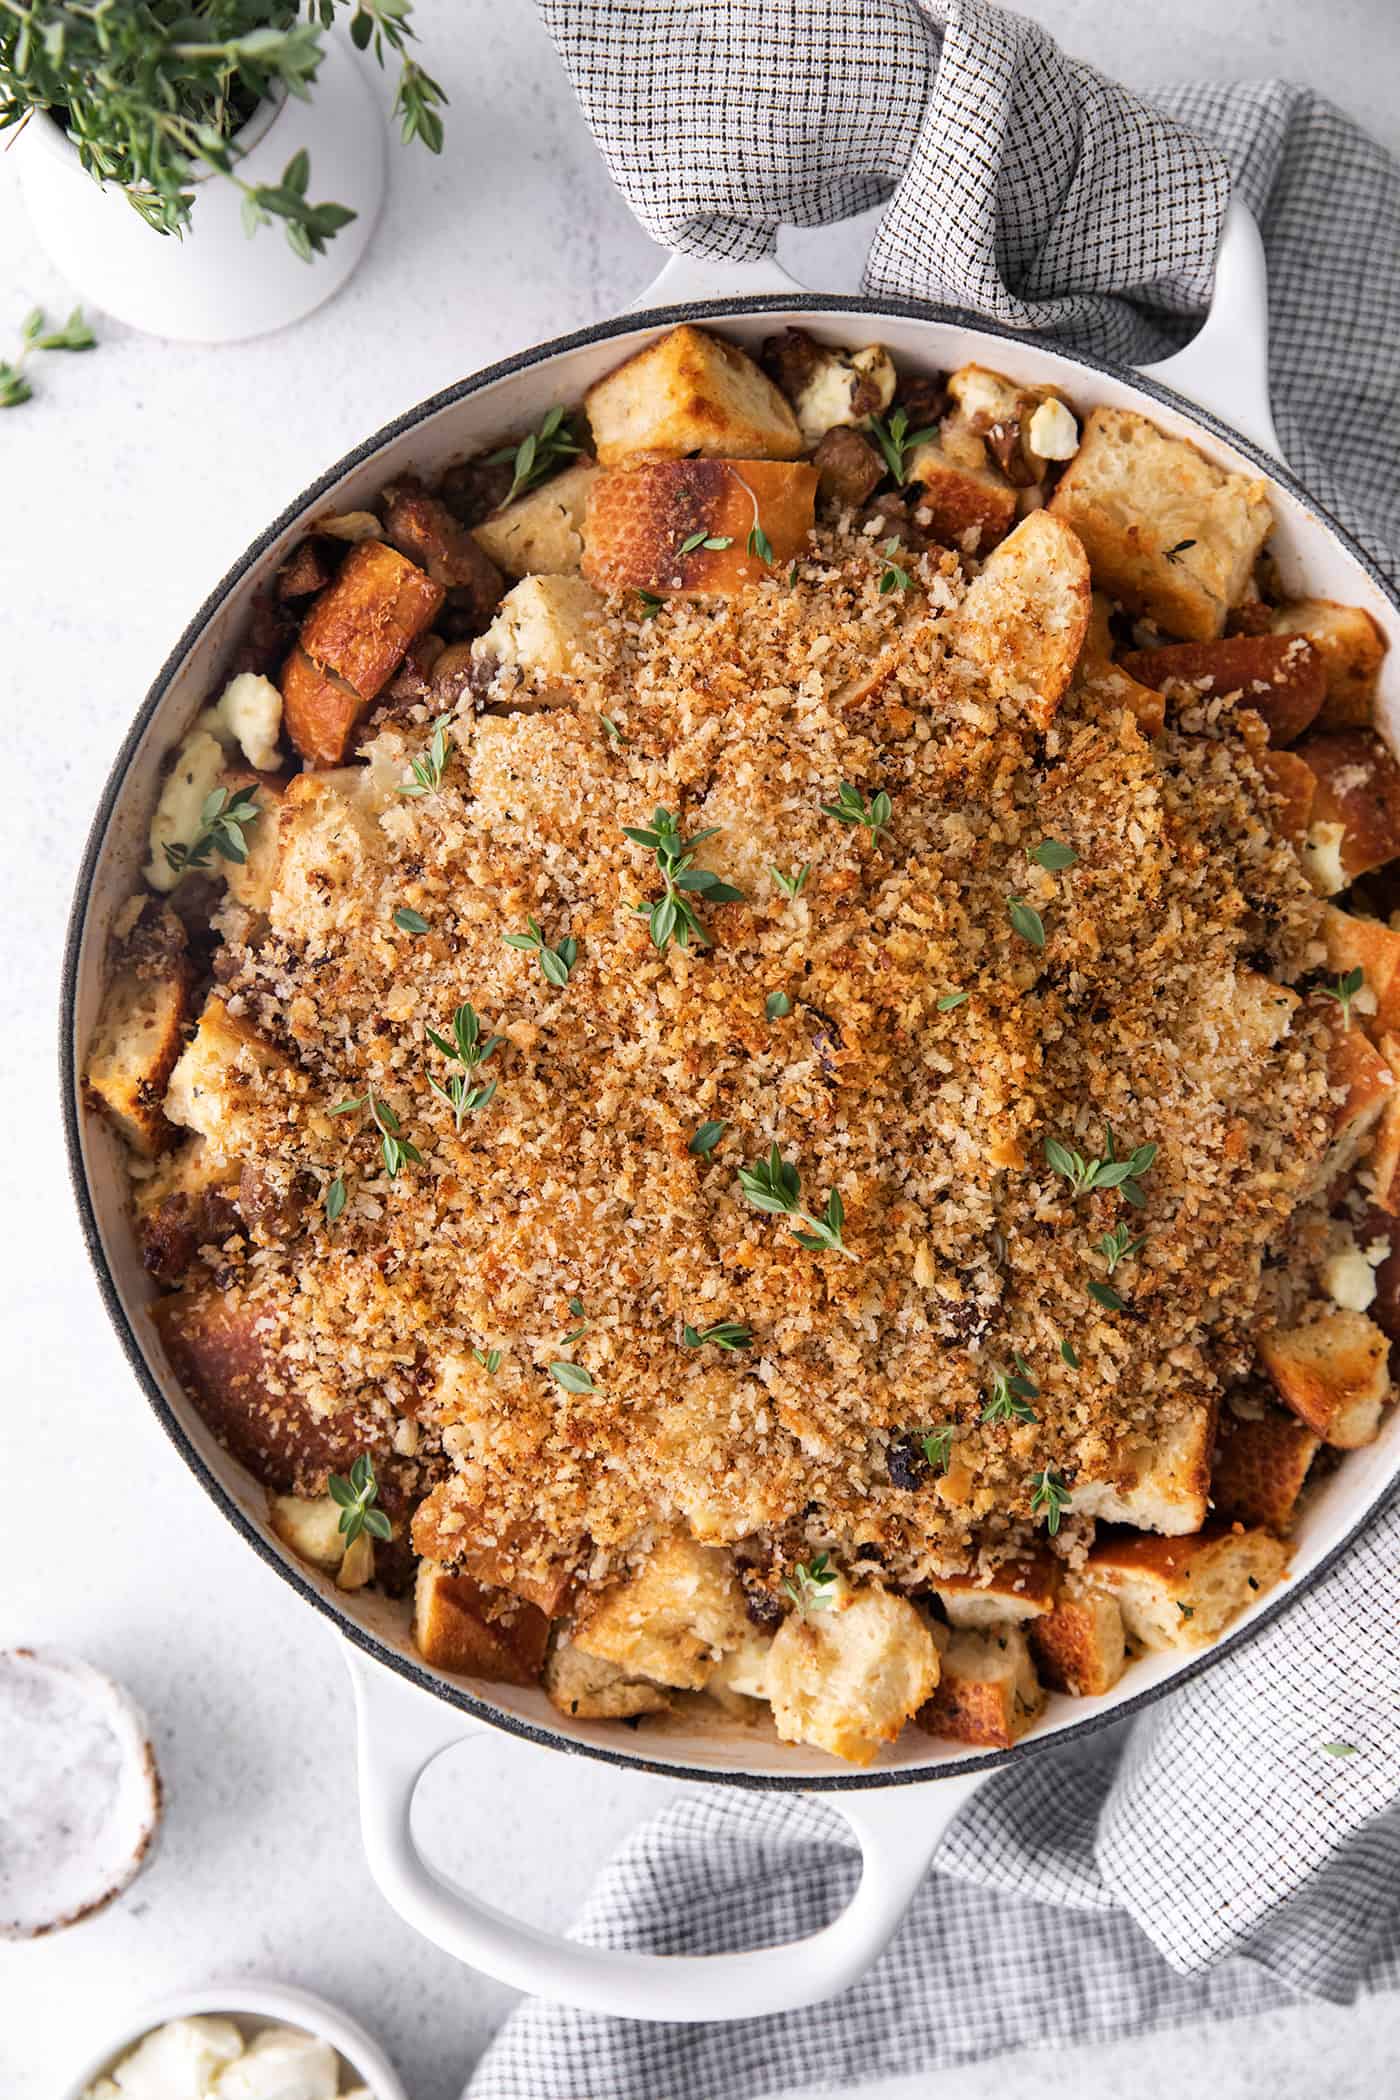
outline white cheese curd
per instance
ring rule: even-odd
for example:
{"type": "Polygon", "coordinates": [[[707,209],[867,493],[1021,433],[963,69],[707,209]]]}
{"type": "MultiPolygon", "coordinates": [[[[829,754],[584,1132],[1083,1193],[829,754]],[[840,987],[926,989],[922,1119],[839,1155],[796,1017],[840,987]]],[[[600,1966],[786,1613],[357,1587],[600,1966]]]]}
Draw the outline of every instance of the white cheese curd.
{"type": "Polygon", "coordinates": [[[242,2037],[232,2021],[207,2015],[170,2021],[146,2036],[116,2067],[111,2075],[123,2100],[202,2100],[216,2092],[220,2073],[243,2053],[242,2037]]]}
{"type": "Polygon", "coordinates": [[[280,763],[279,737],[283,708],[281,692],[266,676],[244,671],[231,679],[221,695],[216,711],[230,739],[240,747],[249,765],[260,771],[275,771],[280,763]]]}
{"type": "Polygon", "coordinates": [[[339,2084],[336,2054],[328,2042],[290,2028],[274,2026],[257,2035],[238,2060],[223,2071],[214,2090],[218,2100],[336,2100],[339,2084]]]}
{"type": "Polygon", "coordinates": [[[222,742],[207,730],[197,727],[178,749],[175,762],[162,788],[149,828],[149,860],[143,875],[153,889],[167,893],[176,887],[181,874],[169,864],[166,848],[176,846],[188,849],[200,830],[204,805],[218,783],[226,761],[222,742]]]}
{"type": "Polygon", "coordinates": [[[1327,1258],[1322,1267],[1322,1281],[1327,1294],[1338,1307],[1360,1313],[1366,1311],[1378,1294],[1375,1274],[1365,1253],[1352,1242],[1327,1258]]]}
{"type": "Polygon", "coordinates": [[[1072,458],[1079,448],[1079,429],[1074,416],[1059,399],[1049,398],[1039,404],[1031,418],[1027,435],[1032,450],[1043,459],[1057,461],[1072,458]]]}

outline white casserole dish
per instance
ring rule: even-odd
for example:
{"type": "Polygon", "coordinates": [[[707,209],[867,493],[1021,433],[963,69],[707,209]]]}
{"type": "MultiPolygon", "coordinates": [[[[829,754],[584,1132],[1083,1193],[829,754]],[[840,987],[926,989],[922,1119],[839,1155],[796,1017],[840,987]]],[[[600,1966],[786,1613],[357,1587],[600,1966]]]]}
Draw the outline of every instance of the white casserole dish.
{"type": "Polygon", "coordinates": [[[171,1371],[143,1308],[151,1296],[126,1215],[124,1178],[115,1145],[82,1107],[78,1073],[97,1012],[107,931],[140,863],[161,760],[192,719],[231,653],[255,586],[277,566],[317,512],[359,508],[397,473],[429,474],[581,393],[665,324],[698,319],[751,345],[790,324],[837,344],[880,340],[905,363],[935,371],[978,360],[1023,381],[1055,382],[1081,410],[1098,403],[1139,409],[1225,467],[1267,477],[1277,523],[1273,543],[1287,588],[1366,607],[1389,638],[1381,727],[1400,749],[1400,604],[1365,555],[1280,463],[1268,405],[1264,265],[1257,229],[1240,206],[1232,206],[1218,262],[1215,302],[1205,329],[1183,353],[1140,375],[948,312],[898,301],[810,296],[768,264],[721,267],[675,259],[646,296],[648,308],[524,353],[452,387],[364,442],[271,525],[198,612],[156,680],[115,762],[84,857],[64,968],[62,1039],[65,1112],[75,1190],[102,1293],[137,1377],[181,1454],[247,1541],[341,1632],[357,1695],[363,1831],[371,1865],[389,1902],[436,1943],[512,1987],[631,2017],[697,2021],[754,2017],[827,1998],[863,1974],[894,1932],[945,1826],[985,1771],[1127,1714],[1221,1659],[1289,1603],[1346,1545],[1400,1470],[1400,1409],[1375,1445],[1351,1454],[1311,1502],[1297,1535],[1292,1578],[1203,1655],[1145,1657],[1114,1692],[1096,1699],[1052,1698],[1044,1718],[1013,1750],[970,1755],[911,1730],[868,1771],[852,1772],[821,1753],[760,1742],[740,1731],[645,1735],[562,1717],[540,1691],[478,1685],[429,1669],[414,1651],[404,1610],[376,1596],[347,1596],[290,1556],[266,1527],[263,1492],[216,1443],[171,1371]],[[859,1892],[838,1921],[800,1946],[699,1958],[637,1956],[586,1948],[525,1926],[440,1879],[418,1853],[409,1830],[410,1799],[424,1768],[475,1721],[563,1750],[705,1783],[826,1794],[854,1826],[865,1860],[859,1892]]]}

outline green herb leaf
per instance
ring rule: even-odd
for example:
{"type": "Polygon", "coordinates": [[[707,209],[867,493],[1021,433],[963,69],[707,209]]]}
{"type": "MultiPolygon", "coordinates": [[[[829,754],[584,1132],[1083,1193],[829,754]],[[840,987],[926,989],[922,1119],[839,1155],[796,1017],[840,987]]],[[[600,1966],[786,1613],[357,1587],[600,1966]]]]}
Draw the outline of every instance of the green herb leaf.
{"type": "Polygon", "coordinates": [[[774,560],[773,548],[763,527],[756,520],[748,535],[745,549],[749,555],[756,557],[766,565],[771,566],[774,560]]]}
{"type": "Polygon", "coordinates": [[[406,797],[420,797],[441,787],[444,772],[452,749],[452,740],[448,731],[448,719],[445,715],[436,722],[431,739],[425,751],[411,762],[411,778],[398,786],[397,792],[406,797]]]}
{"type": "Polygon", "coordinates": [[[902,407],[896,407],[886,420],[874,415],[869,419],[868,428],[875,440],[896,483],[901,486],[905,485],[907,470],[907,456],[912,450],[936,437],[938,433],[934,425],[909,432],[907,411],[902,407]]]}
{"type": "Polygon", "coordinates": [[[1165,551],[1165,558],[1168,563],[1176,564],[1184,552],[1197,545],[1197,540],[1193,538],[1184,538],[1165,551]]]}
{"type": "Polygon", "coordinates": [[[791,1012],[792,1001],[788,993],[778,990],[768,994],[765,1000],[765,1012],[767,1019],[771,1022],[787,1016],[791,1012]]]}
{"type": "Polygon", "coordinates": [[[945,1013],[955,1010],[970,997],[970,993],[964,990],[958,990],[941,995],[936,1002],[937,1010],[941,1013],[945,1013]]]}
{"type": "Polygon", "coordinates": [[[1349,1031],[1351,1024],[1351,1008],[1353,1000],[1363,987],[1365,980],[1363,968],[1357,967],[1337,977],[1332,983],[1319,987],[1319,995],[1336,1001],[1341,1010],[1344,1030],[1349,1031]]]}
{"type": "Polygon", "coordinates": [[[1061,1477],[1049,1467],[1032,1476],[1031,1512],[1033,1516],[1044,1515],[1048,1533],[1054,1536],[1058,1531],[1063,1511],[1068,1507],[1071,1499],[1070,1491],[1061,1477]]]}
{"type": "Polygon", "coordinates": [[[805,887],[810,874],[810,864],[804,864],[799,868],[788,874],[775,865],[771,866],[770,871],[783,894],[791,901],[800,895],[805,887]]]}
{"type": "Polygon", "coordinates": [[[1070,1367],[1076,1369],[1080,1367],[1080,1361],[1069,1339],[1062,1339],[1060,1343],[1060,1354],[1065,1363],[1070,1367]]]}
{"type": "Polygon", "coordinates": [[[471,1352],[474,1359],[491,1377],[495,1376],[503,1359],[503,1354],[501,1350],[494,1348],[485,1351],[474,1347],[471,1352]]]}
{"type": "Polygon", "coordinates": [[[334,1473],[328,1475],[327,1490],[341,1511],[338,1529],[345,1539],[347,1550],[366,1529],[374,1537],[386,1541],[391,1535],[391,1525],[385,1513],[373,1507],[378,1495],[378,1485],[372,1460],[368,1453],[362,1453],[353,1463],[348,1478],[334,1473]]]}
{"type": "Polygon", "coordinates": [[[1011,925],[1016,934],[1038,950],[1044,950],[1046,943],[1045,927],[1039,913],[1016,894],[1010,894],[1007,899],[1008,913],[1011,925]]]}
{"type": "Polygon", "coordinates": [[[831,1189],[823,1215],[815,1217],[800,1206],[800,1176],[796,1165],[783,1160],[775,1142],[767,1157],[737,1171],[740,1189],[751,1204],[769,1214],[789,1216],[809,1229],[800,1232],[794,1228],[793,1236],[809,1251],[836,1251],[855,1259],[843,1243],[844,1207],[838,1190],[831,1189]]]}
{"type": "Polygon", "coordinates": [[[549,1375],[565,1390],[574,1394],[588,1393],[595,1390],[593,1378],[585,1367],[566,1361],[554,1361],[548,1365],[549,1375]]]}
{"type": "Polygon", "coordinates": [[[720,1121],[707,1121],[699,1127],[688,1142],[687,1149],[690,1154],[699,1157],[708,1157],[714,1150],[728,1127],[727,1123],[720,1121]]]}
{"type": "Polygon", "coordinates": [[[578,953],[578,942],[571,937],[567,937],[552,948],[545,943],[537,922],[533,916],[527,916],[527,933],[507,933],[502,937],[507,945],[517,950],[533,953],[537,958],[543,975],[551,985],[561,989],[567,984],[578,953]]]}
{"type": "Polygon", "coordinates": [[[400,907],[393,912],[393,923],[400,930],[413,935],[420,935],[429,932],[429,922],[417,911],[406,907],[400,907]]]}
{"type": "Polygon", "coordinates": [[[700,1330],[688,1322],[683,1325],[683,1338],[686,1346],[693,1348],[710,1345],[729,1351],[746,1348],[752,1343],[752,1331],[745,1324],[724,1320],[700,1330]]]}
{"type": "Polygon", "coordinates": [[[1144,1200],[1139,1183],[1155,1162],[1158,1148],[1154,1142],[1138,1146],[1126,1160],[1114,1159],[1112,1133],[1107,1128],[1104,1157],[1088,1160],[1058,1139],[1047,1137],[1044,1142],[1045,1157],[1052,1170],[1070,1183],[1070,1194],[1076,1197],[1096,1189],[1117,1189],[1140,1208],[1144,1200]]]}
{"type": "Polygon", "coordinates": [[[1053,838],[1044,838],[1038,845],[1031,849],[1028,856],[1033,862],[1050,871],[1057,872],[1070,868],[1077,863],[1079,856],[1074,848],[1053,838]]]}
{"type": "Polygon", "coordinates": [[[699,846],[719,833],[714,826],[682,839],[677,818],[666,808],[655,809],[650,827],[622,825],[624,836],[653,853],[665,886],[661,897],[634,909],[648,920],[652,944],[662,952],[672,939],[684,950],[693,938],[706,947],[712,943],[690,900],[696,894],[710,904],[743,901],[743,892],[722,880],[711,871],[695,868],[693,862],[699,846]]]}
{"type": "Polygon", "coordinates": [[[829,1608],[834,1601],[835,1588],[838,1578],[837,1570],[831,1567],[828,1553],[824,1552],[815,1556],[810,1563],[796,1563],[791,1576],[783,1579],[782,1587],[798,1610],[803,1613],[829,1608]]]}
{"type": "Polygon", "coordinates": [[[928,1464],[946,1474],[949,1465],[952,1445],[956,1432],[955,1425],[947,1425],[921,1433],[918,1440],[928,1464]]]}
{"type": "Polygon", "coordinates": [[[231,795],[226,787],[218,787],[209,794],[202,805],[199,828],[190,844],[169,843],[163,848],[169,868],[177,874],[208,866],[214,853],[240,866],[247,861],[247,831],[261,814],[254,787],[246,787],[231,795]]]}
{"type": "Polygon", "coordinates": [[[985,1424],[1004,1422],[1032,1422],[1037,1419],[1036,1412],[1027,1402],[1039,1396],[1039,1390],[1022,1358],[1015,1356],[1016,1373],[1009,1376],[1000,1370],[994,1374],[991,1396],[984,1407],[980,1419],[985,1424]]]}
{"type": "Polygon", "coordinates": [[[1343,1742],[1326,1742],[1321,1747],[1324,1752],[1335,1757],[1344,1758],[1357,1754],[1357,1746],[1343,1742]]]}
{"type": "Polygon", "coordinates": [[[1111,1232],[1104,1234],[1095,1245],[1104,1258],[1111,1277],[1119,1263],[1134,1256],[1146,1244],[1146,1235],[1131,1236],[1128,1226],[1120,1224],[1111,1232]]]}
{"type": "Polygon", "coordinates": [[[1097,1279],[1091,1279],[1087,1286],[1089,1293],[1101,1306],[1112,1312],[1121,1312],[1126,1310],[1126,1302],[1113,1287],[1097,1279]]]}
{"type": "Polygon", "coordinates": [[[840,783],[837,801],[821,805],[822,812],[844,825],[864,827],[869,832],[872,845],[878,844],[881,833],[889,826],[892,813],[891,797],[884,790],[878,792],[868,806],[863,793],[849,782],[840,783]]]}
{"type": "Polygon", "coordinates": [[[512,483],[504,501],[508,504],[549,476],[567,459],[580,453],[583,447],[560,407],[551,409],[536,430],[528,434],[514,446],[507,446],[487,456],[490,464],[511,464],[513,471],[512,483]]]}
{"type": "Polygon", "coordinates": [[[627,745],[630,741],[620,730],[615,722],[606,716],[599,716],[600,721],[611,743],[618,745],[627,745]]]}
{"type": "Polygon", "coordinates": [[[326,1189],[324,1199],[325,1216],[328,1224],[334,1224],[344,1212],[347,1200],[347,1193],[343,1173],[338,1172],[326,1189]]]}

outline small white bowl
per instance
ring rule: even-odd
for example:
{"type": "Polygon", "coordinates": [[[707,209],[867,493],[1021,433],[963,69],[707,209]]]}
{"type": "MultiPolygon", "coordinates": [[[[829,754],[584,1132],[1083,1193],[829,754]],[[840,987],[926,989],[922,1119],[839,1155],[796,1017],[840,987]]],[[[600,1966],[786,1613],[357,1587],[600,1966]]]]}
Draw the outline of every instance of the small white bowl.
{"type": "Polygon", "coordinates": [[[264,2025],[287,2025],[326,2040],[338,2051],[351,2082],[365,2086],[375,2100],[409,2100],[404,2085],[378,2045],[356,2022],[330,2003],[294,1987],[250,1981],[230,1981],[174,1994],[148,2005],[96,2055],[90,2058],[77,2076],[60,2089],[60,2100],[82,2100],[87,2089],[151,2031],[171,2020],[199,2015],[226,2016],[244,2029],[249,2039],[264,2025]]]}

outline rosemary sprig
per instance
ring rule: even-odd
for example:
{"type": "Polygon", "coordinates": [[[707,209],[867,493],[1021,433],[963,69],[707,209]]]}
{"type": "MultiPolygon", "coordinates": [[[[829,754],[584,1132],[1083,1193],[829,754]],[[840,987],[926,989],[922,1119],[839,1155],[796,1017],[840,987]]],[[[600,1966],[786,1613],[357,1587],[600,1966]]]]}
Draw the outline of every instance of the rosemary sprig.
{"type": "Polygon", "coordinates": [[[752,1330],[741,1322],[721,1321],[700,1330],[690,1323],[683,1324],[683,1339],[687,1347],[695,1348],[712,1345],[729,1352],[746,1348],[753,1342],[752,1330]]]}
{"type": "Polygon", "coordinates": [[[805,1231],[794,1230],[793,1235],[809,1252],[835,1251],[855,1259],[843,1243],[844,1207],[838,1190],[831,1188],[824,1211],[819,1219],[800,1206],[800,1173],[795,1164],[783,1160],[775,1142],[768,1156],[738,1170],[739,1186],[750,1203],[763,1212],[791,1217],[809,1228],[805,1231]]]}
{"type": "Polygon", "coordinates": [[[396,1179],[403,1166],[409,1162],[422,1163],[422,1154],[414,1144],[402,1136],[399,1120],[389,1104],[380,1099],[371,1086],[363,1096],[341,1102],[332,1108],[330,1114],[338,1116],[367,1108],[381,1141],[381,1152],[386,1170],[391,1180],[396,1179]]]}
{"type": "Polygon", "coordinates": [[[830,1564],[830,1554],[823,1552],[814,1556],[810,1563],[796,1563],[791,1576],[783,1579],[782,1587],[800,1613],[830,1608],[834,1601],[838,1572],[830,1564]]]}
{"type": "Polygon", "coordinates": [[[528,933],[507,933],[503,937],[507,945],[518,950],[536,954],[543,976],[551,985],[561,988],[567,984],[578,953],[578,942],[568,936],[555,947],[546,945],[535,917],[527,916],[528,933]]]}
{"type": "Polygon", "coordinates": [[[20,348],[12,361],[0,361],[0,409],[17,407],[31,399],[33,390],[21,369],[32,352],[79,352],[96,347],[96,337],[84,319],[81,308],[75,308],[66,324],[57,329],[49,329],[42,309],[34,307],[22,323],[20,348]]]}
{"type": "Polygon", "coordinates": [[[430,1042],[451,1062],[462,1066],[462,1071],[451,1075],[444,1085],[430,1074],[429,1085],[432,1092],[452,1109],[458,1134],[462,1130],[465,1117],[486,1107],[494,1095],[497,1083],[495,1077],[483,1084],[476,1084],[474,1075],[504,1042],[504,1037],[494,1034],[482,1040],[480,1020],[471,1002],[465,1002],[453,1012],[451,1040],[431,1029],[426,1030],[430,1042]]]}
{"type": "Polygon", "coordinates": [[[1319,987],[1319,995],[1337,1002],[1341,1010],[1344,1031],[1349,1031],[1351,1024],[1351,1011],[1352,1001],[1363,988],[1365,980],[1363,968],[1357,967],[1335,978],[1333,983],[1319,987]]]}
{"type": "Polygon", "coordinates": [[[994,1374],[991,1396],[984,1407],[980,1419],[985,1424],[1004,1422],[1032,1422],[1037,1419],[1036,1412],[1028,1403],[1039,1395],[1039,1390],[1021,1356],[1017,1353],[1014,1357],[1015,1373],[1009,1376],[1000,1370],[994,1374]]]}
{"type": "Polygon", "coordinates": [[[891,798],[885,790],[878,791],[868,805],[864,794],[852,784],[842,781],[836,802],[821,805],[821,811],[844,825],[864,827],[869,832],[872,845],[878,845],[881,833],[889,826],[892,814],[891,798]]]}
{"type": "Polygon", "coordinates": [[[1058,1532],[1063,1511],[1068,1507],[1071,1499],[1070,1491],[1059,1474],[1048,1467],[1032,1476],[1031,1512],[1034,1517],[1044,1514],[1047,1532],[1052,1535],[1058,1532]]]}
{"type": "Polygon", "coordinates": [[[920,445],[934,439],[938,434],[936,426],[930,426],[910,432],[907,411],[902,407],[896,407],[886,420],[878,416],[871,416],[868,426],[896,483],[902,487],[906,480],[906,461],[908,453],[920,445]]]}
{"type": "Polygon", "coordinates": [[[177,874],[207,866],[213,853],[240,865],[247,860],[247,829],[261,815],[254,787],[241,789],[231,796],[227,787],[218,787],[207,796],[202,806],[199,829],[188,847],[177,842],[165,844],[164,850],[168,866],[177,874]]]}
{"type": "Polygon", "coordinates": [[[364,1531],[380,1541],[388,1541],[393,1533],[390,1520],[385,1512],[374,1506],[379,1490],[372,1460],[368,1453],[361,1453],[353,1463],[348,1478],[332,1473],[328,1476],[327,1490],[341,1511],[338,1528],[349,1548],[364,1531]]]}
{"type": "Polygon", "coordinates": [[[452,740],[448,730],[448,718],[444,716],[435,723],[432,737],[425,752],[411,761],[411,779],[398,785],[397,792],[406,797],[419,797],[440,788],[452,745],[452,740]]]}
{"type": "Polygon", "coordinates": [[[709,871],[693,867],[695,852],[702,843],[718,834],[718,827],[711,827],[683,840],[676,817],[663,807],[655,809],[650,828],[621,826],[625,836],[653,853],[664,882],[663,895],[649,904],[638,904],[633,908],[648,920],[651,939],[658,951],[663,951],[672,939],[684,950],[692,938],[707,946],[712,943],[690,899],[696,895],[713,904],[742,901],[744,893],[709,871]]]}
{"type": "Polygon", "coordinates": [[[583,449],[561,405],[549,410],[538,427],[515,445],[508,445],[487,456],[487,464],[511,464],[514,476],[504,502],[510,502],[545,479],[566,459],[579,454],[583,449]]]}

